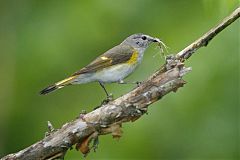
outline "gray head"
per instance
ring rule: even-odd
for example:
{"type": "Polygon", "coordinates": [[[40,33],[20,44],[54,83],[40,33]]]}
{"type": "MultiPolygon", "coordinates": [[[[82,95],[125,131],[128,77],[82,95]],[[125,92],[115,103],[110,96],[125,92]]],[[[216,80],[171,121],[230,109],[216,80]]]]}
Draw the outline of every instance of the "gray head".
{"type": "Polygon", "coordinates": [[[137,33],[139,34],[134,34],[126,38],[122,43],[122,44],[126,44],[130,45],[135,48],[144,48],[144,49],[148,47],[149,45],[150,44],[154,42],[160,43],[159,42],[161,41],[157,38],[154,38],[148,35],[141,33],[137,33]]]}

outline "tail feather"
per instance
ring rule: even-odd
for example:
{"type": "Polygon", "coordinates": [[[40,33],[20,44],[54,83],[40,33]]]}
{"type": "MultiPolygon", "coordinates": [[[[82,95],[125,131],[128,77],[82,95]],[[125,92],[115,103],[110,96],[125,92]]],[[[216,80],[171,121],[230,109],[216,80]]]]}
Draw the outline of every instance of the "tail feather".
{"type": "Polygon", "coordinates": [[[54,84],[47,87],[41,91],[40,92],[41,95],[43,95],[47,94],[56,90],[64,87],[65,86],[70,85],[72,81],[75,77],[76,76],[72,76],[70,77],[65,79],[54,84]]]}
{"type": "Polygon", "coordinates": [[[54,84],[54,85],[49,86],[44,89],[41,91],[40,92],[41,95],[44,95],[54,91],[60,88],[58,86],[54,84]]]}

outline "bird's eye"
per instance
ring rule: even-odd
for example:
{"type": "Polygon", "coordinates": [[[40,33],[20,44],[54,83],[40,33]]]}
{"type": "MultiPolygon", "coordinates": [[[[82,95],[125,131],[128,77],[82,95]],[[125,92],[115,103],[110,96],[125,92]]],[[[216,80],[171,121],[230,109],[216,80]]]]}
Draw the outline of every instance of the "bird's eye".
{"type": "Polygon", "coordinates": [[[146,40],[148,38],[146,36],[142,36],[142,40],[146,40]]]}

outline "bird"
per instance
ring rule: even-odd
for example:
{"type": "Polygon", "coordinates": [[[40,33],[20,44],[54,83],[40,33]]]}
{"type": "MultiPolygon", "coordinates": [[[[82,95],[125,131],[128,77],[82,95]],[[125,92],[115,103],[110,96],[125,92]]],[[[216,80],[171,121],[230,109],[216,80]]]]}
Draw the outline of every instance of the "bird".
{"type": "Polygon", "coordinates": [[[62,88],[66,86],[78,84],[82,84],[92,82],[98,82],[103,89],[108,98],[110,96],[105,87],[105,83],[116,83],[116,82],[121,84],[125,83],[124,79],[132,73],[142,61],[143,57],[145,51],[151,43],[158,43],[158,44],[162,43],[161,40],[142,33],[138,33],[129,36],[125,39],[118,45],[110,49],[98,57],[86,66],[81,69],[70,76],[47,87],[40,91],[40,95],[45,95],[49,93],[62,88]]]}

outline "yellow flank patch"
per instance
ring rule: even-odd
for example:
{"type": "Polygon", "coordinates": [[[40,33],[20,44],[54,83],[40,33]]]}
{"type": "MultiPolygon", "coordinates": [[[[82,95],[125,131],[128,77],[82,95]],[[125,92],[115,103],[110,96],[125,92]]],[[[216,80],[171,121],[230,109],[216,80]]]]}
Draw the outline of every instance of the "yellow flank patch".
{"type": "Polygon", "coordinates": [[[138,56],[138,51],[136,50],[135,49],[131,57],[127,62],[128,64],[132,64],[137,62],[138,56]]]}
{"type": "Polygon", "coordinates": [[[65,79],[56,83],[57,87],[59,85],[64,85],[71,80],[75,78],[75,76],[71,76],[71,77],[65,79]]]}
{"type": "Polygon", "coordinates": [[[102,60],[106,60],[110,58],[103,56],[101,58],[102,60]]]}

